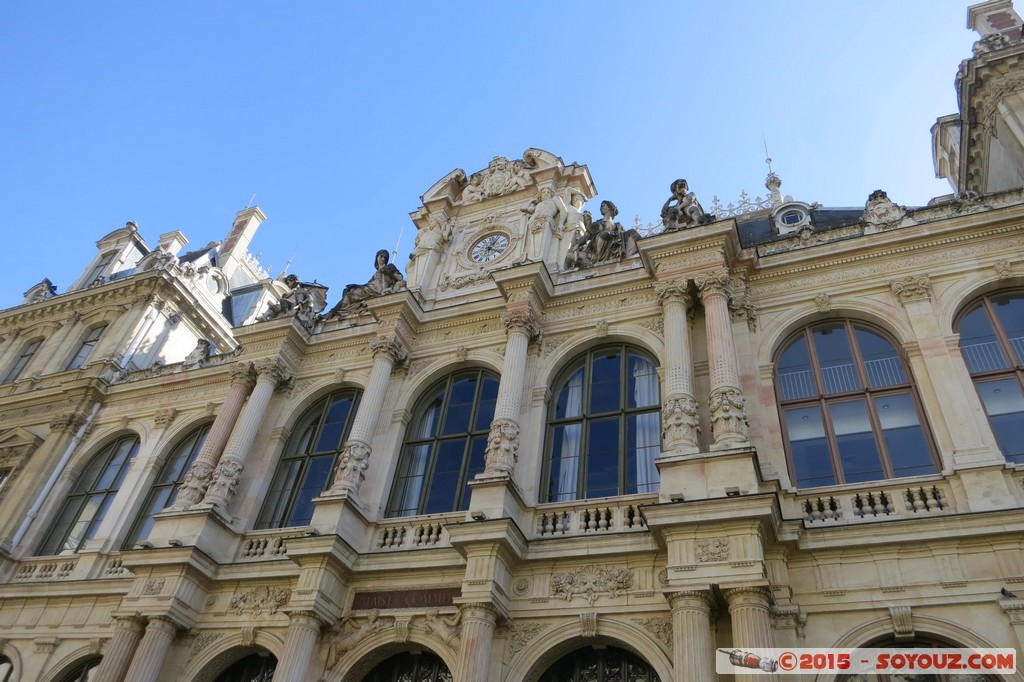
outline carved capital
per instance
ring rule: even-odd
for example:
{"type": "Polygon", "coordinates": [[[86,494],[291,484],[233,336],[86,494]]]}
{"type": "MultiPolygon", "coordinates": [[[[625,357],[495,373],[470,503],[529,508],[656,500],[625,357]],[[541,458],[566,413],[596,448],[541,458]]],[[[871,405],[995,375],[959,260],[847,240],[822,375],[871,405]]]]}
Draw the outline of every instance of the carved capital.
{"type": "Polygon", "coordinates": [[[522,307],[508,310],[503,314],[501,319],[507,333],[519,332],[524,333],[531,339],[540,333],[540,327],[532,310],[528,307],[522,307]]]}
{"type": "Polygon", "coordinates": [[[662,437],[667,448],[679,443],[697,446],[700,432],[698,413],[698,406],[694,397],[687,394],[669,395],[663,402],[662,413],[662,437]]]}
{"type": "Polygon", "coordinates": [[[668,600],[673,612],[682,611],[698,611],[709,615],[714,604],[714,600],[710,590],[683,590],[666,594],[668,600]]]}
{"type": "Polygon", "coordinates": [[[902,280],[893,281],[890,286],[893,293],[901,304],[905,305],[911,301],[926,300],[931,297],[931,285],[929,277],[925,275],[907,277],[902,280]]]}
{"type": "Polygon", "coordinates": [[[173,638],[179,629],[179,625],[169,617],[164,615],[158,615],[149,617],[147,631],[154,631],[163,633],[173,638]]]}
{"type": "Polygon", "coordinates": [[[692,298],[688,291],[688,279],[681,279],[667,282],[655,282],[653,285],[656,293],[663,304],[667,302],[681,302],[686,308],[690,308],[692,304],[692,298]]]}
{"type": "Polygon", "coordinates": [[[395,334],[374,336],[369,342],[369,347],[374,358],[385,357],[389,359],[393,364],[397,364],[405,360],[408,354],[407,350],[399,337],[395,334]]]}
{"type": "Polygon", "coordinates": [[[267,358],[254,362],[253,367],[257,377],[257,381],[266,381],[271,382],[275,387],[289,380],[290,376],[283,364],[278,358],[267,358]]]}
{"type": "Polygon", "coordinates": [[[722,592],[726,599],[730,609],[746,607],[753,607],[769,609],[771,601],[771,594],[769,588],[762,586],[746,586],[742,587],[724,589],[722,592]]]}
{"type": "Polygon", "coordinates": [[[58,415],[52,419],[49,425],[51,432],[74,432],[86,422],[87,417],[84,413],[76,412],[67,412],[58,415]]]}
{"type": "Polygon", "coordinates": [[[494,476],[511,475],[518,457],[520,427],[515,421],[507,419],[497,419],[491,424],[485,458],[485,469],[482,476],[494,476]]]}
{"type": "Polygon", "coordinates": [[[164,408],[156,411],[154,418],[155,425],[159,428],[166,428],[172,424],[177,415],[177,410],[174,408],[164,408]]]}
{"type": "Polygon", "coordinates": [[[706,301],[708,297],[715,295],[723,295],[727,297],[731,296],[732,290],[732,280],[727,269],[723,269],[716,272],[702,274],[695,277],[694,282],[698,290],[699,295],[702,301],[706,301]]]}
{"type": "Polygon", "coordinates": [[[313,611],[294,611],[289,614],[289,629],[296,629],[309,631],[319,635],[325,624],[321,618],[313,611]]]}
{"type": "Polygon", "coordinates": [[[335,493],[346,492],[357,493],[365,476],[364,472],[368,466],[369,458],[372,450],[369,444],[355,439],[351,439],[346,442],[331,491],[335,493]]]}
{"type": "Polygon", "coordinates": [[[709,401],[712,428],[716,443],[724,440],[745,441],[747,436],[747,419],[745,411],[745,400],[741,391],[737,387],[726,386],[714,389],[710,394],[709,401]]]}
{"type": "Polygon", "coordinates": [[[117,616],[114,618],[115,622],[115,631],[123,631],[138,634],[144,630],[145,626],[145,619],[137,614],[126,616],[117,616]]]}
{"type": "Polygon", "coordinates": [[[244,385],[250,388],[255,385],[255,375],[251,363],[240,363],[235,364],[230,371],[230,377],[232,384],[239,384],[244,385]]]}

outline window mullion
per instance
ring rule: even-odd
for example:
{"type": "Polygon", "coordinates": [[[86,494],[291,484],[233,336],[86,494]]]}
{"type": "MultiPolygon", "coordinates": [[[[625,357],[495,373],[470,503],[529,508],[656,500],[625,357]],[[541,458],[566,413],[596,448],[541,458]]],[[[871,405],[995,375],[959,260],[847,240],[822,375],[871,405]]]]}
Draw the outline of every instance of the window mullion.
{"type": "Polygon", "coordinates": [[[1001,322],[996,313],[989,296],[983,297],[983,306],[989,319],[989,322],[995,334],[997,342],[1002,349],[1010,368],[1015,369],[1022,366],[1002,326],[1001,322]]]}
{"type": "MultiPolygon", "coordinates": [[[[873,398],[872,394],[866,394],[865,399],[876,445],[881,456],[883,470],[887,479],[893,479],[895,477],[880,421],[873,398]]],[[[915,399],[915,408],[917,411],[919,421],[921,418],[920,410],[915,399]]]]}
{"type": "Polygon", "coordinates": [[[819,398],[819,408],[820,410],[830,457],[837,484],[843,484],[846,482],[839,451],[838,442],[836,438],[832,421],[831,413],[828,408],[831,402],[823,398],[819,398]]]}

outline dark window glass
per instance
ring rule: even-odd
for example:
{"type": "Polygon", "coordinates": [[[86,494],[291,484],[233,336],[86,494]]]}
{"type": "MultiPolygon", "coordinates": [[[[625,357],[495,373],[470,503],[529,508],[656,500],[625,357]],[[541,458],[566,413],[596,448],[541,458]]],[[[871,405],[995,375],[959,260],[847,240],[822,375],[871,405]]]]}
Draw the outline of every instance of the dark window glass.
{"type": "Polygon", "coordinates": [[[1005,458],[1011,462],[1024,463],[1024,349],[1024,292],[1010,292],[986,296],[968,309],[959,320],[957,330],[960,337],[960,349],[972,377],[997,442],[1005,458]]]}
{"type": "Polygon", "coordinates": [[[333,393],[318,401],[300,417],[284,450],[256,525],[258,529],[277,528],[308,525],[312,518],[314,500],[330,485],[335,466],[349,434],[358,405],[360,395],[358,391],[347,389],[333,393]]]}
{"type": "Polygon", "coordinates": [[[234,663],[217,677],[215,682],[272,682],[278,660],[268,653],[259,653],[247,656],[234,663]]]}
{"type": "Polygon", "coordinates": [[[895,345],[877,330],[847,321],[837,321],[809,326],[797,332],[776,356],[776,384],[793,480],[799,488],[848,483],[854,483],[933,473],[937,470],[933,448],[922,421],[918,403],[902,358],[895,345]]]}
{"type": "Polygon", "coordinates": [[[634,654],[614,647],[596,649],[580,649],[561,658],[541,676],[540,682],[660,682],[660,678],[646,662],[634,654]]]}
{"type": "Polygon", "coordinates": [[[58,512],[37,555],[60,555],[77,553],[86,542],[93,538],[122,482],[127,473],[130,462],[138,451],[139,439],[133,435],[119,438],[102,449],[91,459],[58,512]]]}
{"type": "Polygon", "coordinates": [[[0,682],[12,682],[13,678],[13,663],[6,656],[0,656],[0,682]]]}
{"type": "MultiPolygon", "coordinates": [[[[426,651],[421,652],[417,651],[398,654],[389,658],[378,665],[364,678],[362,682],[452,682],[453,676],[441,659],[434,654],[426,651]]],[[[444,616],[434,616],[438,618],[444,618],[444,616]]]]}
{"type": "Polygon", "coordinates": [[[172,503],[185,475],[199,453],[211,427],[207,424],[192,431],[178,442],[165,461],[124,544],[124,548],[129,549],[147,537],[153,525],[155,515],[163,510],[172,503]]]}
{"type": "Polygon", "coordinates": [[[472,370],[451,375],[430,388],[417,405],[406,436],[387,510],[388,517],[446,513],[469,508],[469,482],[483,470],[487,438],[494,414],[498,385],[498,377],[481,370],[472,370]]]}
{"type": "Polygon", "coordinates": [[[83,365],[90,355],[106,327],[107,326],[103,325],[91,329],[88,333],[76,352],[72,357],[68,364],[67,369],[78,369],[83,365]]]}
{"type": "Polygon", "coordinates": [[[22,351],[4,378],[3,383],[9,383],[15,381],[29,363],[42,343],[42,339],[38,339],[29,342],[25,345],[22,351]]]}
{"type": "Polygon", "coordinates": [[[95,670],[101,662],[101,658],[95,658],[84,662],[78,665],[62,677],[60,678],[60,682],[89,682],[90,679],[93,679],[93,674],[95,670]]]}
{"type": "Polygon", "coordinates": [[[576,359],[564,370],[556,383],[548,424],[544,501],[553,502],[658,491],[659,480],[654,461],[660,454],[660,385],[656,367],[647,356],[626,346],[617,345],[592,350],[576,359]]]}

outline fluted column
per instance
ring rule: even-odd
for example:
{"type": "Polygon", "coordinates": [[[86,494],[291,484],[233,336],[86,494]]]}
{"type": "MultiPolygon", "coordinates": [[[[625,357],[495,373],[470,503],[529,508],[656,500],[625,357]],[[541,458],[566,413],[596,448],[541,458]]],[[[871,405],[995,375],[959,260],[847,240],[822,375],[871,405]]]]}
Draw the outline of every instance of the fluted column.
{"type": "MultiPolygon", "coordinates": [[[[768,589],[764,587],[751,586],[725,589],[723,593],[727,600],[732,625],[733,647],[739,649],[762,648],[770,648],[774,647],[770,615],[770,595],[768,589]]],[[[753,675],[737,675],[737,682],[754,682],[758,676],[753,675]]]]}
{"type": "Polygon", "coordinates": [[[231,370],[231,385],[227,396],[216,417],[196,458],[184,478],[171,509],[184,509],[201,501],[206,492],[211,480],[213,472],[219,462],[221,455],[235,425],[246,399],[252,390],[255,382],[252,366],[247,363],[239,363],[231,370]]]}
{"type": "Polygon", "coordinates": [[[212,477],[203,502],[222,508],[226,508],[232,497],[258,429],[262,424],[269,403],[275,388],[289,376],[278,359],[265,359],[253,364],[257,377],[256,384],[248,401],[243,407],[220,460],[213,472],[212,477]]]}
{"type": "Polygon", "coordinates": [[[114,633],[112,638],[104,653],[100,664],[91,676],[97,682],[123,682],[126,673],[133,659],[144,629],[144,620],[137,616],[115,617],[116,623],[114,633]]]}
{"type": "Polygon", "coordinates": [[[167,653],[176,635],[178,627],[172,620],[164,616],[150,617],[145,632],[132,660],[131,666],[124,679],[131,682],[155,682],[159,676],[167,653]]]}
{"type": "Polygon", "coordinates": [[[273,682],[305,682],[315,647],[321,631],[321,621],[316,615],[308,611],[292,612],[289,617],[289,626],[286,634],[284,651],[274,673],[273,682]]]}
{"type": "Polygon", "coordinates": [[[524,386],[529,341],[539,333],[539,326],[528,303],[510,308],[502,317],[507,336],[503,368],[496,401],[494,416],[490,429],[485,457],[485,469],[477,478],[499,477],[512,474],[518,454],[520,428],[519,423],[522,394],[524,386]]]}
{"type": "Polygon", "coordinates": [[[373,355],[373,363],[368,382],[352,424],[349,437],[344,446],[333,484],[326,495],[347,493],[358,494],[372,449],[370,443],[377,424],[378,416],[383,406],[386,390],[394,366],[405,359],[408,351],[396,333],[373,337],[369,344],[373,355]]]}
{"type": "Polygon", "coordinates": [[[739,374],[734,342],[732,335],[729,302],[731,281],[728,270],[696,276],[695,281],[705,309],[706,331],[709,360],[710,385],[709,402],[715,449],[723,449],[747,443],[745,400],[739,385],[739,374]]]}
{"type": "Polygon", "coordinates": [[[670,282],[657,282],[654,286],[662,304],[664,323],[664,386],[662,407],[663,451],[669,452],[680,449],[697,451],[699,431],[697,402],[694,396],[694,385],[692,352],[686,314],[693,302],[687,290],[688,280],[682,279],[670,282]]]}
{"type": "Polygon", "coordinates": [[[678,682],[711,682],[716,679],[714,658],[709,657],[714,648],[711,636],[711,626],[712,596],[709,590],[693,590],[673,593],[667,596],[672,610],[673,635],[672,648],[674,666],[674,679],[678,682]]]}
{"type": "Polygon", "coordinates": [[[493,606],[487,603],[470,603],[461,605],[461,634],[458,664],[455,673],[455,682],[476,682],[489,679],[490,657],[497,614],[493,606]]]}

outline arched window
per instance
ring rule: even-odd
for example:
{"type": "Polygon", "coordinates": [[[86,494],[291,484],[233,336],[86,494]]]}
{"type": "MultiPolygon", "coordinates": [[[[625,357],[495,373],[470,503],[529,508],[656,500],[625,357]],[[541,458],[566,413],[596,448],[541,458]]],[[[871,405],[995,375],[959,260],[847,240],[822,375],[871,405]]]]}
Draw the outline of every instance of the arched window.
{"type": "Polygon", "coordinates": [[[106,325],[99,325],[89,330],[89,331],[68,363],[66,370],[78,369],[83,366],[97,344],[103,332],[106,328],[106,325]]]}
{"type": "Polygon", "coordinates": [[[192,431],[179,441],[165,461],[124,544],[124,549],[131,549],[138,541],[147,537],[154,523],[154,516],[168,506],[175,498],[176,493],[188,471],[202,447],[211,425],[207,424],[192,431]]]}
{"type": "Polygon", "coordinates": [[[498,389],[498,377],[484,370],[472,370],[451,375],[432,386],[418,402],[405,441],[387,511],[387,516],[404,516],[452,512],[468,508],[469,500],[468,482],[477,474],[483,471],[487,439],[494,412],[498,389]]]}
{"type": "MultiPolygon", "coordinates": [[[[908,682],[912,681],[929,682],[988,682],[996,678],[981,673],[933,674],[899,674],[877,673],[873,671],[869,674],[862,673],[837,676],[837,682],[908,682]]],[[[961,649],[964,645],[930,637],[917,637],[911,640],[898,640],[892,636],[881,638],[857,648],[885,649],[894,652],[910,649],[961,649]]]]}
{"type": "Polygon", "coordinates": [[[973,379],[997,441],[1006,459],[1018,463],[1024,463],[1024,395],[1024,291],[987,295],[966,311],[957,322],[961,351],[973,379]]]}
{"type": "Polygon", "coordinates": [[[60,682],[88,682],[91,676],[91,672],[100,664],[101,658],[93,658],[77,665],[64,676],[60,678],[60,682]]]}
{"type": "Polygon", "coordinates": [[[0,656],[0,682],[11,682],[13,679],[14,669],[12,661],[7,656],[0,656]]]}
{"type": "Polygon", "coordinates": [[[42,343],[43,339],[36,339],[28,342],[24,345],[20,354],[3,379],[3,383],[9,383],[18,379],[21,374],[32,359],[42,343]]]}
{"type": "Polygon", "coordinates": [[[128,470],[129,464],[139,449],[139,438],[133,434],[114,440],[95,455],[81,474],[70,495],[65,499],[40,548],[38,555],[76,554],[86,542],[93,538],[120,486],[128,470]]]}
{"type": "Polygon", "coordinates": [[[271,682],[275,673],[277,662],[277,658],[268,653],[257,653],[245,657],[237,661],[217,677],[215,682],[271,682]]]}
{"type": "Polygon", "coordinates": [[[798,488],[869,481],[934,473],[937,469],[935,457],[908,371],[894,344],[879,332],[865,325],[848,321],[833,321],[805,327],[793,336],[778,355],[776,361],[776,387],[792,476],[798,488]]]}
{"type": "Polygon", "coordinates": [[[340,453],[349,434],[358,405],[360,393],[352,389],[345,389],[331,394],[318,401],[300,417],[285,448],[257,523],[257,528],[276,528],[307,525],[312,520],[313,508],[312,500],[323,492],[329,483],[340,453]]]}
{"type": "Polygon", "coordinates": [[[637,656],[627,651],[612,647],[596,649],[580,649],[563,657],[547,670],[540,678],[540,682],[660,682],[660,678],[648,664],[637,656]]]}
{"type": "Polygon", "coordinates": [[[420,682],[452,682],[453,676],[443,661],[432,652],[407,652],[398,654],[389,658],[378,665],[364,678],[362,682],[393,682],[406,680],[420,682]]]}
{"type": "Polygon", "coordinates": [[[658,491],[659,477],[654,461],[660,454],[660,385],[655,364],[648,356],[625,345],[614,345],[589,351],[572,362],[560,375],[554,386],[554,398],[549,409],[544,499],[552,502],[658,491]]]}

